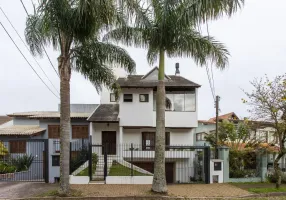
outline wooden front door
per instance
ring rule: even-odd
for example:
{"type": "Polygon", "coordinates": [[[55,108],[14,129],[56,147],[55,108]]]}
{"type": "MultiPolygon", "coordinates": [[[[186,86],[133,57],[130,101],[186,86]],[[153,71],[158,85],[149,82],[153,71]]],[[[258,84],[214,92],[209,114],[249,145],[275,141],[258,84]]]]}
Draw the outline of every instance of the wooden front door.
{"type": "Polygon", "coordinates": [[[106,147],[107,154],[110,155],[116,155],[116,131],[102,131],[102,146],[103,144],[102,150],[102,154],[104,154],[105,150],[106,147]]]}

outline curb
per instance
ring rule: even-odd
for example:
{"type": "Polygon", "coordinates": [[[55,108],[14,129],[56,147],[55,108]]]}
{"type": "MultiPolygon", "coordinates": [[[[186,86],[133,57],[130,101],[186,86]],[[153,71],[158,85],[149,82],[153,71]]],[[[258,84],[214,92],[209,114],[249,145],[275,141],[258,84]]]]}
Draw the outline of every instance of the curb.
{"type": "Polygon", "coordinates": [[[155,196],[157,195],[151,196],[112,196],[108,197],[104,196],[86,197],[39,197],[21,198],[17,198],[14,200],[33,200],[42,199],[46,200],[63,199],[68,199],[73,200],[77,199],[88,200],[115,200],[113,199],[120,200],[180,200],[184,199],[185,200],[206,199],[211,199],[215,200],[220,199],[239,199],[252,198],[269,197],[273,197],[286,196],[286,192],[274,192],[270,193],[258,194],[253,194],[241,196],[225,197],[182,197],[162,196],[155,196]]]}

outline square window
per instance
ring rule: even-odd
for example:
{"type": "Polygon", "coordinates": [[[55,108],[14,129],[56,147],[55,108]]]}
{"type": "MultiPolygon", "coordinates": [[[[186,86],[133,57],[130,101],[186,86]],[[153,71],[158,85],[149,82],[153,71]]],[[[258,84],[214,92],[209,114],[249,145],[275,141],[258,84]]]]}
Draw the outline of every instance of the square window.
{"type": "Polygon", "coordinates": [[[133,95],[131,94],[124,94],[124,102],[132,102],[133,100],[133,95]]]}
{"type": "Polygon", "coordinates": [[[142,102],[149,102],[149,95],[147,94],[140,94],[139,97],[139,101],[142,102]]]}
{"type": "Polygon", "coordinates": [[[58,155],[53,155],[52,158],[52,166],[60,166],[60,156],[58,155]]]}
{"type": "Polygon", "coordinates": [[[116,97],[114,93],[110,93],[110,102],[116,102],[116,97]]]}
{"type": "Polygon", "coordinates": [[[222,162],[214,162],[214,171],[221,171],[222,170],[221,163],[222,162]]]}

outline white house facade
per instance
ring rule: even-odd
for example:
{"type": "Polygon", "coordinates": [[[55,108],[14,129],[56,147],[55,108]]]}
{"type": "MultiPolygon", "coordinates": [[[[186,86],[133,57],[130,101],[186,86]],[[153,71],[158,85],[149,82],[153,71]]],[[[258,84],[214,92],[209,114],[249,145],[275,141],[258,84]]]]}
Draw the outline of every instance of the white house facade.
{"type": "MultiPolygon", "coordinates": [[[[158,68],[155,68],[145,75],[131,75],[124,77],[119,77],[117,81],[121,88],[121,92],[117,101],[114,94],[105,88],[101,95],[101,103],[90,116],[88,120],[90,123],[90,129],[93,144],[103,145],[108,142],[109,147],[108,154],[116,156],[130,162],[131,153],[130,151],[131,143],[136,151],[133,152],[133,163],[137,166],[147,170],[153,172],[155,149],[156,115],[156,91],[158,72],[158,68]]],[[[194,146],[194,128],[198,126],[197,113],[197,101],[199,85],[178,75],[165,76],[166,92],[166,110],[165,115],[166,137],[166,146],[194,146]]],[[[165,153],[166,161],[166,171],[170,175],[166,177],[168,182],[188,182],[194,171],[193,160],[195,156],[195,152],[189,151],[166,149],[165,153]],[[179,171],[183,168],[189,168],[189,171],[183,174],[179,171]]],[[[102,150],[98,148],[97,154],[102,155],[102,150]]]]}

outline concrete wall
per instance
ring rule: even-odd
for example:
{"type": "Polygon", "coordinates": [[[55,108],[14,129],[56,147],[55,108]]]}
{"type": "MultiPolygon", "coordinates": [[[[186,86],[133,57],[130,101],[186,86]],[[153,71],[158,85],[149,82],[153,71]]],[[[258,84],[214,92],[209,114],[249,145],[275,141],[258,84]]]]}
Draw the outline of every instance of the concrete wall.
{"type": "MultiPolygon", "coordinates": [[[[119,99],[120,109],[119,117],[120,119],[120,126],[147,126],[156,127],[156,113],[154,110],[153,93],[153,89],[123,89],[119,99]],[[123,102],[123,97],[124,93],[127,94],[133,94],[133,102],[123,102]],[[149,94],[149,102],[139,102],[139,94],[149,94]]],[[[166,121],[165,123],[166,127],[197,127],[197,111],[192,112],[188,112],[182,111],[183,112],[167,111],[165,112],[166,118],[165,116],[166,121]]]]}
{"type": "Polygon", "coordinates": [[[122,89],[122,93],[121,93],[119,101],[120,107],[119,117],[120,121],[120,126],[154,126],[153,105],[153,91],[150,87],[149,89],[122,89]],[[140,102],[139,99],[139,94],[149,94],[149,102],[140,102]],[[133,94],[133,102],[124,102],[123,99],[124,94],[133,94]]]}
{"type": "Polygon", "coordinates": [[[39,125],[39,120],[35,119],[19,118],[17,117],[16,119],[14,116],[13,121],[13,125],[39,125]]]}

